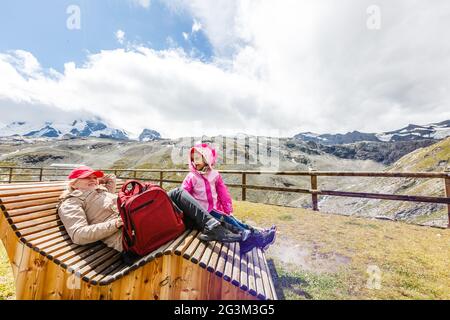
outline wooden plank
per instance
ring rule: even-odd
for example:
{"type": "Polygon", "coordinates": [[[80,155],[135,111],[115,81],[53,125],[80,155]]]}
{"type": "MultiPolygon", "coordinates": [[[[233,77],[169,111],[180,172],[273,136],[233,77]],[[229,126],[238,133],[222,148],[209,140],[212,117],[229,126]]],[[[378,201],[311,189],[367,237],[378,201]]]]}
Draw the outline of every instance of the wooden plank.
{"type": "Polygon", "coordinates": [[[38,200],[51,198],[54,199],[59,199],[60,194],[61,195],[62,191],[53,191],[55,192],[35,193],[37,194],[22,195],[10,197],[2,197],[1,202],[6,208],[7,203],[8,204],[17,203],[31,202],[33,200],[38,200]]]}
{"type": "Polygon", "coordinates": [[[96,273],[101,271],[101,269],[97,268],[100,266],[106,261],[115,256],[117,257],[118,252],[114,250],[109,250],[111,251],[107,251],[101,256],[97,257],[89,263],[76,272],[79,276],[81,276],[84,281],[88,282],[90,278],[87,274],[93,272],[93,274],[97,274],[96,273]]]}
{"type": "Polygon", "coordinates": [[[248,289],[248,256],[249,255],[245,254],[241,256],[240,277],[240,287],[242,290],[247,291],[248,289]]]}
{"type": "Polygon", "coordinates": [[[234,257],[235,251],[238,251],[238,247],[237,249],[238,244],[236,243],[231,243],[230,242],[229,247],[227,258],[223,275],[223,279],[226,281],[230,282],[231,281],[233,266],[234,257]]]}
{"type": "Polygon", "coordinates": [[[73,265],[78,262],[79,262],[83,263],[85,258],[92,256],[92,255],[106,247],[107,246],[103,243],[97,243],[95,246],[88,248],[82,252],[78,253],[68,260],[64,261],[62,259],[66,258],[63,255],[60,259],[61,262],[61,266],[64,268],[68,268],[68,267],[73,265]]]}
{"type": "Polygon", "coordinates": [[[35,206],[40,205],[51,204],[55,204],[55,208],[59,201],[59,196],[57,197],[52,197],[41,199],[36,199],[27,201],[17,202],[18,201],[7,203],[2,203],[7,211],[35,206]]]}
{"type": "Polygon", "coordinates": [[[63,186],[59,187],[55,186],[56,187],[32,188],[23,189],[21,188],[13,189],[5,191],[0,192],[0,198],[4,198],[8,197],[26,195],[30,194],[34,194],[50,192],[63,191],[64,187],[63,186]]]}
{"type": "Polygon", "coordinates": [[[247,253],[246,253],[248,260],[247,267],[248,267],[247,271],[248,277],[248,285],[249,289],[248,291],[251,295],[256,296],[257,294],[256,289],[255,272],[255,268],[253,260],[253,255],[252,253],[254,249],[253,250],[247,253]]]}
{"type": "Polygon", "coordinates": [[[263,253],[262,250],[258,250],[258,256],[260,263],[261,270],[262,282],[264,288],[265,296],[266,299],[272,299],[272,294],[271,285],[269,279],[270,274],[267,269],[266,267],[265,258],[263,253]]]}
{"type": "MultiPolygon", "coordinates": [[[[238,287],[240,286],[240,264],[241,266],[240,259],[241,259],[240,250],[235,250],[233,257],[233,268],[231,282],[234,285],[238,287]]],[[[236,248],[238,245],[238,243],[236,243],[236,248]]]]}
{"type": "Polygon", "coordinates": [[[189,260],[193,255],[195,251],[199,245],[200,243],[200,238],[199,240],[198,235],[197,233],[197,237],[193,239],[193,241],[189,244],[188,248],[184,251],[183,255],[183,259],[184,258],[189,260]]]}
{"type": "Polygon", "coordinates": [[[82,246],[74,244],[71,245],[55,251],[52,251],[51,248],[47,248],[47,250],[45,254],[49,259],[55,261],[53,262],[59,265],[60,264],[67,259],[71,258],[77,254],[87,250],[89,248],[93,246],[94,245],[88,246],[82,246]]]}
{"type": "Polygon", "coordinates": [[[20,239],[22,242],[26,243],[31,242],[35,240],[39,239],[43,237],[60,231],[65,231],[65,230],[64,226],[61,225],[56,227],[47,229],[42,231],[31,234],[26,236],[22,236],[20,239]]]}
{"type": "Polygon", "coordinates": [[[192,262],[195,264],[197,264],[200,260],[207,247],[206,242],[202,241],[201,240],[199,245],[193,254],[193,255],[190,260],[192,262]]]}
{"type": "Polygon", "coordinates": [[[264,300],[266,299],[266,295],[264,289],[263,283],[262,281],[261,266],[260,264],[264,262],[262,260],[260,263],[259,258],[258,251],[262,250],[258,248],[254,248],[252,251],[254,265],[256,286],[257,298],[264,300]]]}
{"type": "Polygon", "coordinates": [[[79,271],[87,265],[92,264],[90,263],[95,264],[95,261],[99,258],[108,253],[111,252],[112,249],[106,246],[103,247],[103,248],[89,255],[84,257],[73,263],[66,262],[65,265],[67,265],[67,269],[69,272],[73,272],[78,274],[79,271]]]}
{"type": "Polygon", "coordinates": [[[53,216],[57,216],[56,210],[52,209],[48,210],[46,210],[32,213],[13,217],[8,218],[8,222],[12,224],[14,224],[26,221],[32,220],[37,218],[44,217],[52,215],[53,216]]]}
{"type": "Polygon", "coordinates": [[[22,237],[26,236],[39,232],[54,228],[59,226],[63,223],[59,220],[56,221],[54,221],[41,224],[28,228],[17,230],[15,232],[18,237],[22,237]]]}
{"type": "Polygon", "coordinates": [[[52,247],[52,246],[63,242],[64,244],[68,245],[72,244],[72,240],[71,242],[70,237],[67,233],[60,236],[56,237],[52,239],[48,239],[45,241],[39,244],[34,246],[35,247],[37,251],[42,251],[46,249],[47,248],[52,247]]]}
{"type": "Polygon", "coordinates": [[[49,204],[32,206],[20,209],[8,210],[8,214],[10,218],[15,216],[27,214],[45,210],[53,209],[56,214],[56,204],[58,203],[51,203],[49,204]]]}
{"type": "Polygon", "coordinates": [[[49,222],[58,220],[59,216],[55,214],[53,215],[45,216],[43,217],[29,220],[12,225],[14,231],[15,230],[20,230],[31,227],[37,226],[41,224],[49,222]]]}
{"type": "Polygon", "coordinates": [[[59,220],[55,221],[45,223],[35,226],[28,228],[26,228],[15,231],[17,236],[20,237],[26,236],[35,233],[49,229],[62,225],[62,222],[59,220]]]}
{"type": "Polygon", "coordinates": [[[271,299],[276,300],[277,300],[277,296],[274,284],[273,283],[273,282],[269,267],[264,253],[262,253],[264,259],[263,259],[266,271],[268,275],[268,278],[270,285],[272,296],[271,294],[271,299]]]}
{"type": "Polygon", "coordinates": [[[96,275],[90,276],[90,278],[89,282],[94,285],[98,285],[100,281],[101,280],[105,278],[115,271],[119,266],[123,264],[123,261],[120,253],[118,253],[118,257],[117,259],[114,257],[103,263],[103,265],[97,268],[101,268],[105,267],[102,271],[97,273],[96,275]]]}
{"type": "Polygon", "coordinates": [[[213,252],[216,242],[214,241],[210,241],[205,244],[206,246],[205,250],[199,261],[199,266],[202,268],[206,268],[213,252]]]}
{"type": "Polygon", "coordinates": [[[450,198],[437,197],[425,196],[399,195],[375,193],[352,192],[336,191],[326,190],[322,190],[317,193],[320,195],[341,196],[346,197],[352,197],[372,199],[394,200],[399,201],[422,202],[431,203],[435,203],[450,204],[450,198]]]}
{"type": "Polygon", "coordinates": [[[209,262],[208,263],[207,268],[206,268],[208,272],[215,272],[217,264],[218,264],[219,256],[221,252],[222,247],[222,243],[218,242],[216,242],[215,246],[214,246],[212,254],[209,262]]]}
{"type": "Polygon", "coordinates": [[[191,231],[189,230],[185,230],[175,241],[171,243],[171,245],[166,248],[163,253],[164,255],[168,255],[173,253],[175,249],[179,246],[180,243],[184,243],[183,242],[186,237],[191,231]]]}
{"type": "Polygon", "coordinates": [[[58,231],[54,233],[37,239],[29,243],[34,247],[35,247],[44,242],[45,242],[67,235],[67,232],[64,230],[60,231],[58,231]]]}
{"type": "Polygon", "coordinates": [[[197,230],[192,230],[189,234],[178,246],[175,250],[174,253],[179,256],[180,255],[186,250],[195,238],[197,236],[198,232],[197,230]]]}
{"type": "Polygon", "coordinates": [[[219,277],[222,277],[224,272],[227,259],[228,255],[229,245],[228,243],[224,243],[221,249],[220,254],[216,268],[215,274],[219,277]]]}

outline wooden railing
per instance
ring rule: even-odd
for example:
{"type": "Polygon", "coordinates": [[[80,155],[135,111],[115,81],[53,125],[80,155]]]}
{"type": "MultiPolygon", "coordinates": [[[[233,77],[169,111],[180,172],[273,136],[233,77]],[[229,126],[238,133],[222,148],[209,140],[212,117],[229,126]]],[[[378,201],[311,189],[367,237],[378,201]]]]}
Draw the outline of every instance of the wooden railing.
{"type": "MultiPolygon", "coordinates": [[[[228,174],[241,175],[241,184],[236,184],[228,183],[227,186],[241,189],[241,199],[245,201],[247,198],[247,190],[259,190],[296,193],[310,194],[312,201],[312,207],[314,211],[319,211],[318,200],[318,196],[324,195],[389,200],[446,204],[448,215],[448,226],[450,229],[450,167],[444,172],[360,172],[338,171],[318,171],[314,170],[304,171],[272,171],[242,170],[220,170],[221,174],[228,174]],[[318,188],[318,177],[338,177],[379,177],[402,178],[442,179],[445,197],[372,193],[339,191],[333,190],[322,190],[318,188]],[[310,177],[310,188],[300,188],[254,185],[247,183],[247,177],[253,175],[304,176],[310,177]]],[[[0,180],[9,183],[40,181],[65,180],[72,168],[36,167],[0,167],[0,180]],[[19,177],[25,177],[29,180],[24,179],[20,180],[19,177]]],[[[170,183],[181,184],[182,180],[166,179],[163,175],[171,173],[189,173],[188,169],[99,169],[107,173],[114,173],[118,178],[125,179],[136,179],[149,181],[158,183],[162,188],[164,183],[170,183]],[[158,174],[158,177],[148,177],[149,174],[158,174]]]]}

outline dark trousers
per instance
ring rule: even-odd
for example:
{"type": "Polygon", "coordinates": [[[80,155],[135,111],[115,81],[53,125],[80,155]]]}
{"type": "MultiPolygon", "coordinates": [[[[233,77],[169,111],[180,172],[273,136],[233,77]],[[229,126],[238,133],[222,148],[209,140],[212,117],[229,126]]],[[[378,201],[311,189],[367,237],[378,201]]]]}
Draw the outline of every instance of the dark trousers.
{"type": "Polygon", "coordinates": [[[177,207],[183,211],[184,215],[184,222],[187,228],[193,228],[202,231],[204,230],[205,226],[210,220],[215,218],[208,213],[208,211],[201,207],[197,200],[193,198],[190,194],[179,187],[169,191],[168,194],[171,199],[177,207]]]}

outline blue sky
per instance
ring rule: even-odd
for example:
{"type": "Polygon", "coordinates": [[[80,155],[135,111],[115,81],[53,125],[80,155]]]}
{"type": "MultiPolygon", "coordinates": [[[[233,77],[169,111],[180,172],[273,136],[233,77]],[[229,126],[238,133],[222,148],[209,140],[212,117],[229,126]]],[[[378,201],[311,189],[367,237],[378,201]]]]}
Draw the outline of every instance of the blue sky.
{"type": "Polygon", "coordinates": [[[72,61],[78,65],[85,60],[87,53],[96,53],[102,50],[110,50],[123,47],[114,36],[118,29],[125,33],[126,43],[141,44],[156,50],[167,49],[174,45],[182,48],[189,53],[194,47],[197,51],[197,57],[203,61],[209,61],[212,54],[211,46],[201,29],[186,41],[183,36],[183,32],[190,33],[195,19],[185,11],[175,12],[157,0],[150,2],[150,6],[146,8],[130,0],[42,0],[38,1],[28,0],[2,1],[0,13],[0,52],[19,49],[28,51],[36,57],[43,67],[52,68],[61,71],[65,62],[72,61]],[[69,30],[66,26],[66,22],[70,15],[66,11],[70,5],[76,5],[80,7],[81,29],[69,30]],[[169,36],[175,43],[168,41],[169,36]]]}

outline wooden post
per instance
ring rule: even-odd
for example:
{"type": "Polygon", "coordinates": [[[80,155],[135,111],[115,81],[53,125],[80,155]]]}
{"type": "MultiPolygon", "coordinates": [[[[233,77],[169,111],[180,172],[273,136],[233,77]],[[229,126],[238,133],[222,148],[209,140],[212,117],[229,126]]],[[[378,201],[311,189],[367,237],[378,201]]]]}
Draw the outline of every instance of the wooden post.
{"type": "Polygon", "coordinates": [[[160,175],[159,182],[161,189],[163,186],[163,171],[160,171],[160,175]]]}
{"type": "Polygon", "coordinates": [[[227,155],[226,150],[226,138],[224,135],[222,138],[222,164],[226,165],[226,159],[227,155]]]}
{"type": "Polygon", "coordinates": [[[137,172],[135,169],[133,172],[133,179],[136,179],[137,177],[137,172]]]}
{"type": "MultiPolygon", "coordinates": [[[[447,198],[450,198],[450,166],[446,168],[445,172],[447,173],[447,177],[444,179],[445,193],[447,198]]],[[[450,204],[447,204],[448,220],[448,226],[446,227],[450,228],[450,204]]]]}
{"type": "Polygon", "coordinates": [[[310,168],[311,178],[311,183],[312,201],[312,206],[314,211],[319,211],[318,204],[318,197],[317,192],[318,188],[317,179],[317,175],[313,173],[318,170],[310,168]]]}
{"type": "Polygon", "coordinates": [[[40,168],[39,181],[42,181],[43,175],[43,168],[42,167],[40,168]]]}
{"type": "Polygon", "coordinates": [[[244,171],[242,174],[242,201],[246,201],[246,174],[244,171]]]}
{"type": "Polygon", "coordinates": [[[9,181],[7,182],[11,183],[12,181],[12,175],[13,169],[11,166],[9,169],[9,181]]]}

